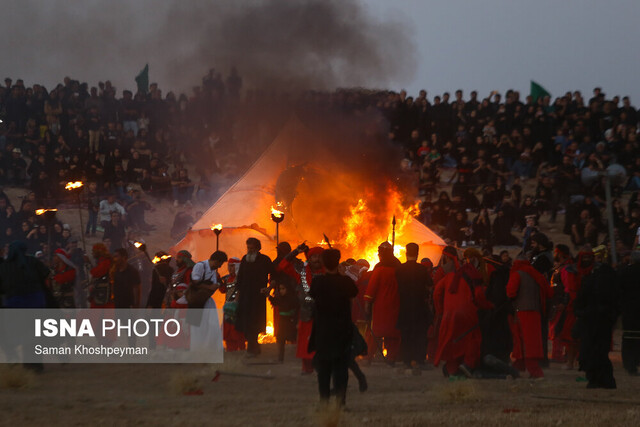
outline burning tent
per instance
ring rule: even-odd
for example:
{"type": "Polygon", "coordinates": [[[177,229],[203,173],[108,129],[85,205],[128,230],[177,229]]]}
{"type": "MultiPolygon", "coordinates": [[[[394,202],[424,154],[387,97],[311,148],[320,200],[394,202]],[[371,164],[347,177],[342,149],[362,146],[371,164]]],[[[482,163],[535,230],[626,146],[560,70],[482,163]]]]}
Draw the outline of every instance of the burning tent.
{"type": "Polygon", "coordinates": [[[344,258],[366,258],[373,266],[377,261],[377,247],[381,241],[392,240],[392,217],[396,217],[395,237],[396,255],[403,260],[404,245],[410,242],[418,243],[421,249],[420,256],[430,258],[434,263],[438,262],[444,241],[428,228],[413,218],[417,211],[417,206],[413,200],[407,203],[397,185],[390,179],[373,178],[356,169],[350,170],[332,159],[337,153],[328,151],[327,145],[298,120],[292,118],[253,166],[211,206],[181,241],[172,248],[173,253],[185,249],[192,253],[194,260],[205,260],[216,248],[215,228],[223,227],[219,235],[219,248],[231,256],[242,256],[246,251],[245,240],[251,236],[262,240],[263,253],[275,257],[276,227],[272,217],[272,208],[284,212],[284,219],[279,225],[279,241],[289,241],[293,247],[304,241],[310,246],[325,244],[323,234],[330,238],[332,246],[341,249],[344,258]],[[373,180],[378,180],[377,187],[370,185],[373,180]]]}

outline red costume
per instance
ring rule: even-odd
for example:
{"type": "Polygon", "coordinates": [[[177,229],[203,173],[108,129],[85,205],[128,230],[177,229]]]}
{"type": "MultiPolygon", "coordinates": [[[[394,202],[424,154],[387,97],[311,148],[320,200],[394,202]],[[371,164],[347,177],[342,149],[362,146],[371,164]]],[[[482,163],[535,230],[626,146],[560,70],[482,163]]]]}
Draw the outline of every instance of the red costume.
{"type": "MultiPolygon", "coordinates": [[[[308,352],[308,346],[313,324],[313,320],[304,316],[305,306],[306,291],[303,284],[303,279],[300,273],[296,269],[293,263],[284,257],[276,269],[292,277],[298,285],[297,293],[302,301],[300,319],[297,326],[296,357],[302,359],[302,371],[305,373],[313,373],[313,365],[312,360],[315,352],[308,352]]],[[[308,264],[303,266],[307,287],[311,289],[313,277],[319,275],[324,274],[324,268],[318,271],[313,272],[308,264]]],[[[307,250],[307,259],[314,255],[321,254],[324,250],[318,246],[307,250]]]]}
{"type": "Polygon", "coordinates": [[[53,291],[61,308],[71,308],[75,307],[74,294],[75,290],[76,268],[74,264],[70,262],[69,255],[62,249],[60,248],[55,250],[55,256],[60,260],[56,265],[53,280],[53,291]]]}
{"type": "Polygon", "coordinates": [[[513,304],[516,311],[516,315],[512,323],[512,331],[514,344],[513,356],[516,361],[515,366],[521,370],[527,369],[532,377],[540,377],[544,376],[538,362],[544,356],[542,343],[541,318],[541,313],[545,311],[546,300],[552,296],[551,289],[548,282],[543,275],[532,267],[529,261],[523,260],[516,260],[513,264],[506,290],[507,296],[513,300],[513,304]]]}
{"type": "MultiPolygon", "coordinates": [[[[237,307],[236,296],[236,275],[234,271],[234,275],[230,274],[223,278],[222,285],[218,288],[221,293],[226,294],[225,303],[223,307],[224,314],[223,323],[223,337],[226,347],[226,351],[244,351],[246,348],[246,340],[244,334],[236,329],[234,324],[235,318],[235,312],[237,307]]],[[[236,269],[239,267],[240,259],[233,257],[228,260],[229,266],[233,265],[236,269]]]]}
{"type": "Polygon", "coordinates": [[[366,322],[367,317],[364,311],[365,295],[372,272],[370,271],[365,271],[361,276],[356,283],[356,285],[358,288],[358,294],[353,303],[352,312],[352,319],[354,323],[361,322],[366,322]]]}
{"type": "MultiPolygon", "coordinates": [[[[92,279],[99,279],[109,274],[111,268],[112,262],[111,257],[103,256],[97,259],[97,265],[90,270],[90,274],[92,279]]],[[[114,308],[114,305],[112,299],[106,304],[96,304],[92,298],[89,298],[90,304],[90,308],[114,308]]]]}
{"type": "Polygon", "coordinates": [[[552,342],[552,352],[551,359],[555,361],[561,361],[564,357],[563,351],[564,347],[564,343],[561,337],[563,327],[568,313],[563,305],[558,305],[565,303],[566,290],[565,281],[575,281],[574,277],[576,272],[572,259],[568,258],[557,268],[552,277],[552,291],[556,301],[554,311],[549,323],[549,338],[552,342]]]}
{"type": "MultiPolygon", "coordinates": [[[[373,303],[371,327],[372,339],[384,339],[384,345],[387,351],[386,359],[390,362],[394,362],[398,356],[400,345],[400,332],[397,328],[397,324],[399,309],[399,305],[398,286],[396,278],[396,267],[400,264],[397,262],[390,261],[385,263],[381,262],[376,265],[371,275],[364,298],[368,301],[373,303]]],[[[369,351],[367,356],[370,358],[374,357],[375,352],[369,351]]],[[[393,260],[397,261],[394,257],[393,260]]]]}
{"type": "Polygon", "coordinates": [[[567,299],[567,303],[565,309],[565,316],[559,338],[566,344],[575,344],[578,342],[572,336],[571,332],[576,321],[576,317],[574,311],[574,302],[580,289],[583,278],[589,274],[593,268],[593,254],[588,252],[580,252],[578,254],[575,266],[569,266],[563,270],[561,277],[567,299]],[[583,266],[583,262],[588,259],[587,266],[583,266]]]}
{"type": "MultiPolygon", "coordinates": [[[[174,315],[181,325],[181,333],[175,337],[171,337],[163,333],[159,335],[157,341],[158,345],[163,345],[168,348],[177,349],[189,349],[190,343],[189,330],[189,326],[186,320],[186,310],[188,307],[188,303],[184,294],[180,298],[176,299],[172,298],[170,305],[170,308],[175,309],[174,315]]],[[[183,283],[176,286],[175,290],[184,292],[185,294],[188,287],[189,286],[183,283]]]]}
{"type": "Polygon", "coordinates": [[[446,369],[449,374],[455,374],[458,370],[461,363],[472,369],[478,365],[481,355],[481,345],[482,339],[477,312],[479,308],[491,309],[493,305],[485,298],[485,286],[481,286],[482,276],[478,270],[470,264],[465,264],[460,270],[446,274],[436,285],[434,291],[434,304],[436,312],[436,317],[441,319],[438,337],[438,346],[433,362],[437,366],[442,359],[446,362],[446,369]]]}

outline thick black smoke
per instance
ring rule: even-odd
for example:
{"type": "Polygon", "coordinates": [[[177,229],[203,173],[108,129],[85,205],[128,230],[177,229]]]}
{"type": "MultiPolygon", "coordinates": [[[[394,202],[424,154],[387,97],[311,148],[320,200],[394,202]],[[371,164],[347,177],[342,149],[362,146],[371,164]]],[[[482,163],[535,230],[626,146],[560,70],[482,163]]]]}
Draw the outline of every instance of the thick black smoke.
{"type": "Polygon", "coordinates": [[[0,47],[5,73],[14,78],[23,77],[28,85],[38,81],[49,87],[67,75],[95,86],[98,80],[111,79],[119,89],[134,88],[133,77],[148,61],[151,81],[157,81],[164,90],[184,91],[200,83],[201,78],[212,67],[226,75],[234,64],[245,79],[245,86],[268,88],[320,89],[342,86],[386,86],[392,81],[402,81],[411,77],[415,68],[414,47],[405,26],[399,22],[375,20],[367,11],[366,7],[356,0],[222,1],[198,0],[183,1],[121,0],[99,1],[20,0],[4,2],[0,22],[0,47]]]}

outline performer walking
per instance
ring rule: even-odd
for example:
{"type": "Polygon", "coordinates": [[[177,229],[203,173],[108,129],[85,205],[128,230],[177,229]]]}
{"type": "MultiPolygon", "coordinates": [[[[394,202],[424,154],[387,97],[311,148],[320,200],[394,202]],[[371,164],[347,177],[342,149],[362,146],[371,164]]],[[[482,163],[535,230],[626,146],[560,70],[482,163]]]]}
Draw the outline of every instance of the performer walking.
{"type": "MultiPolygon", "coordinates": [[[[378,254],[380,261],[375,267],[369,281],[365,295],[365,311],[371,319],[371,331],[373,340],[382,340],[387,351],[386,359],[388,364],[393,365],[398,356],[400,349],[400,331],[397,327],[399,308],[398,284],[396,278],[396,270],[402,263],[395,257],[390,243],[384,241],[378,248],[378,254]]],[[[368,352],[368,358],[372,359],[375,354],[375,348],[368,352]]],[[[379,341],[376,346],[383,345],[379,341]]]]}
{"type": "Polygon", "coordinates": [[[590,274],[584,276],[581,287],[574,302],[574,309],[577,320],[575,332],[580,341],[579,369],[585,372],[588,381],[587,388],[595,388],[616,389],[616,383],[613,373],[613,367],[608,356],[611,346],[613,328],[618,316],[618,289],[616,273],[612,267],[599,259],[590,274]]]}
{"type": "Polygon", "coordinates": [[[464,254],[470,261],[457,270],[456,265],[457,257],[455,248],[449,246],[444,249],[441,259],[441,267],[446,274],[436,285],[434,292],[434,303],[437,315],[441,318],[438,341],[438,347],[433,362],[436,367],[442,359],[446,362],[442,370],[446,376],[461,373],[468,377],[472,377],[472,371],[478,366],[481,355],[481,332],[479,327],[478,308],[490,309],[494,306],[486,300],[485,293],[488,278],[478,270],[482,256],[477,250],[469,249],[464,254]]]}
{"type": "Polygon", "coordinates": [[[271,259],[260,252],[262,243],[256,238],[250,238],[246,240],[247,254],[242,258],[237,275],[238,303],[236,329],[244,334],[247,340],[247,357],[255,357],[260,354],[260,347],[257,340],[259,333],[264,333],[266,326],[266,291],[270,275],[273,271],[271,259]]]}
{"type": "Polygon", "coordinates": [[[351,358],[351,345],[353,330],[353,325],[351,319],[351,299],[357,295],[358,291],[354,281],[347,276],[338,273],[338,267],[341,253],[335,249],[327,249],[322,254],[322,260],[326,270],[326,274],[315,278],[310,294],[313,299],[315,311],[314,315],[313,330],[308,350],[315,353],[313,361],[317,372],[318,385],[321,402],[327,403],[329,399],[331,378],[339,405],[344,406],[346,399],[346,393],[348,381],[348,368],[351,358]]]}
{"type": "Polygon", "coordinates": [[[322,263],[322,254],[324,249],[320,247],[309,248],[306,244],[301,244],[287,255],[278,266],[278,270],[287,274],[293,278],[298,285],[297,289],[297,293],[300,304],[299,318],[297,336],[297,344],[296,357],[302,359],[302,374],[309,374],[313,372],[313,362],[312,364],[313,353],[308,351],[308,346],[312,328],[313,320],[313,302],[310,292],[311,286],[315,278],[325,273],[325,269],[322,263]],[[307,262],[303,264],[296,257],[302,252],[306,253],[307,262]]]}
{"type": "Polygon", "coordinates": [[[565,289],[565,317],[562,326],[560,337],[565,346],[567,359],[564,369],[570,370],[574,368],[574,364],[578,353],[579,345],[579,341],[572,333],[576,320],[576,316],[574,312],[574,304],[582,284],[583,279],[592,272],[595,260],[592,250],[584,250],[578,253],[575,267],[568,266],[563,270],[562,279],[565,289]]]}
{"type": "Polygon", "coordinates": [[[624,368],[630,375],[634,376],[638,375],[638,366],[640,363],[640,252],[634,251],[631,255],[631,264],[620,271],[620,277],[621,285],[620,296],[622,315],[622,322],[623,332],[621,353],[624,368]]]}
{"type": "Polygon", "coordinates": [[[237,270],[241,261],[238,257],[233,257],[228,260],[228,270],[229,274],[225,275],[222,279],[222,284],[219,289],[221,293],[225,293],[225,302],[223,308],[224,315],[223,322],[223,336],[226,346],[226,351],[230,352],[237,351],[244,351],[246,348],[246,341],[244,335],[236,329],[235,325],[237,320],[237,297],[238,293],[237,288],[237,270]]]}
{"type": "Polygon", "coordinates": [[[401,333],[401,355],[405,367],[419,370],[418,365],[424,365],[426,356],[427,338],[427,333],[431,316],[429,309],[429,299],[428,292],[432,285],[432,281],[429,270],[426,266],[417,263],[419,247],[416,243],[410,243],[406,245],[407,262],[396,269],[396,277],[398,285],[399,305],[398,327],[401,333]]]}
{"type": "Polygon", "coordinates": [[[514,261],[507,286],[507,296],[512,299],[514,307],[516,311],[513,328],[513,338],[514,344],[513,355],[516,360],[515,367],[522,372],[526,368],[532,378],[545,377],[539,363],[544,359],[544,352],[542,342],[543,337],[541,319],[542,314],[546,309],[546,300],[551,297],[551,290],[548,282],[542,274],[532,267],[531,263],[522,256],[514,261]]]}

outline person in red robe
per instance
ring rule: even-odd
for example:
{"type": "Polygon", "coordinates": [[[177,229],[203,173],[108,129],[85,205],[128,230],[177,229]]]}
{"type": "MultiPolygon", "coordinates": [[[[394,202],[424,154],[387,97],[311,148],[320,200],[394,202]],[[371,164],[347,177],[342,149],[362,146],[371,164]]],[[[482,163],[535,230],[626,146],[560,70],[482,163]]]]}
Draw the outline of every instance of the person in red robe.
{"type": "Polygon", "coordinates": [[[573,369],[577,357],[579,346],[579,341],[572,336],[572,331],[576,321],[574,309],[574,304],[580,290],[584,277],[590,274],[593,269],[595,262],[594,254],[589,249],[578,253],[575,265],[567,267],[563,272],[561,277],[565,292],[565,299],[564,320],[560,334],[560,338],[565,345],[567,360],[563,369],[568,370],[573,369]]]}
{"type": "MultiPolygon", "coordinates": [[[[189,326],[186,320],[186,310],[188,307],[188,303],[185,296],[188,286],[186,283],[180,283],[171,290],[170,295],[171,301],[169,307],[176,310],[171,312],[170,312],[181,325],[181,333],[176,336],[172,337],[166,334],[162,331],[157,340],[157,344],[172,349],[181,349],[185,350],[189,348],[190,341],[189,334],[189,326]]],[[[168,316],[165,320],[169,320],[168,316]]]]}
{"type": "MultiPolygon", "coordinates": [[[[402,263],[394,256],[391,244],[384,241],[378,248],[379,263],[375,266],[370,278],[365,295],[365,311],[371,319],[371,337],[375,343],[376,347],[384,346],[387,351],[386,358],[387,363],[393,365],[398,357],[400,349],[400,331],[397,327],[397,323],[400,304],[396,276],[396,270],[402,263]]],[[[372,359],[376,351],[368,351],[368,358],[372,359]]]]}
{"type": "Polygon", "coordinates": [[[225,302],[223,308],[224,315],[223,322],[223,337],[226,347],[226,351],[230,352],[237,351],[244,351],[246,348],[246,340],[244,334],[238,331],[235,326],[237,303],[237,293],[236,284],[237,278],[236,274],[241,260],[237,257],[233,257],[228,259],[228,272],[230,273],[222,278],[222,284],[218,289],[221,293],[225,294],[225,302]]]}
{"type": "Polygon", "coordinates": [[[297,282],[297,288],[296,292],[300,302],[300,306],[296,345],[296,357],[302,359],[302,374],[310,374],[314,373],[313,362],[314,353],[308,351],[308,346],[313,324],[313,301],[309,294],[314,277],[324,274],[325,270],[322,261],[323,248],[319,247],[309,248],[306,244],[302,244],[285,256],[277,267],[277,271],[281,271],[292,277],[297,282]],[[303,264],[296,257],[303,252],[306,254],[307,262],[303,264]]]}
{"type": "Polygon", "coordinates": [[[191,273],[195,264],[192,259],[192,255],[187,250],[180,250],[176,255],[175,259],[177,268],[172,275],[171,282],[171,287],[174,288],[183,283],[187,285],[191,284],[191,273]]]}
{"type": "Polygon", "coordinates": [[[544,374],[539,363],[544,357],[542,341],[541,313],[545,312],[547,299],[552,297],[552,291],[546,278],[532,266],[527,259],[516,259],[512,266],[507,287],[507,296],[511,299],[516,312],[512,326],[514,347],[513,349],[514,367],[521,371],[527,370],[532,378],[542,378],[544,374]]]}
{"type": "Polygon", "coordinates": [[[112,258],[106,246],[102,243],[97,243],[92,248],[92,255],[97,264],[92,268],[90,270],[91,280],[89,292],[89,300],[91,308],[113,308],[114,306],[112,299],[112,289],[109,283],[110,280],[109,275],[112,265],[112,258]],[[102,287],[106,286],[108,295],[100,301],[97,300],[99,295],[98,288],[102,287]]]}
{"type": "Polygon", "coordinates": [[[445,275],[436,285],[434,291],[434,304],[436,312],[436,317],[440,319],[440,324],[438,338],[438,345],[433,362],[436,367],[440,361],[444,360],[443,372],[446,376],[460,373],[471,378],[473,370],[479,365],[481,357],[481,349],[482,337],[479,325],[478,309],[490,309],[494,307],[485,297],[486,285],[488,281],[488,276],[481,252],[474,249],[468,249],[465,253],[466,263],[457,270],[457,253],[454,247],[446,247],[441,258],[441,267],[445,275]]]}
{"type": "Polygon", "coordinates": [[[56,297],[61,308],[74,308],[75,304],[74,299],[74,294],[75,282],[77,274],[75,265],[70,261],[69,256],[63,249],[59,248],[54,251],[55,256],[53,260],[54,271],[53,282],[54,289],[53,290],[56,297]]]}

